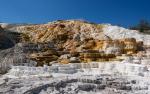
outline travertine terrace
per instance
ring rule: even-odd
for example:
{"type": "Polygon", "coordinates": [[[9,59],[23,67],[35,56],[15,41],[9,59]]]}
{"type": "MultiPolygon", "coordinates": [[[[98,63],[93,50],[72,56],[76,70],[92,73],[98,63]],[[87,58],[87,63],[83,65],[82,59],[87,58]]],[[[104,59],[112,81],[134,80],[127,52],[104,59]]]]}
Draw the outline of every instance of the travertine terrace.
{"type": "Polygon", "coordinates": [[[122,27],[110,25],[111,24],[97,24],[79,20],[59,20],[54,22],[50,22],[46,24],[6,24],[2,23],[0,29],[0,90],[0,94],[127,94],[150,94],[150,80],[149,82],[150,74],[150,35],[140,33],[139,31],[126,29],[122,27]]]}

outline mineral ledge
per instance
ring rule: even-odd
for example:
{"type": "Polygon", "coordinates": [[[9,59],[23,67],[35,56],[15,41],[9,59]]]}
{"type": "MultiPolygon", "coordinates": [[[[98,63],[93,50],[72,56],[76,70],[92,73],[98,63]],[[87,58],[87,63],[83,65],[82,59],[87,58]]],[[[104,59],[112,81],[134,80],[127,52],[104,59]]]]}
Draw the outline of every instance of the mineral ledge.
{"type": "Polygon", "coordinates": [[[116,26],[113,26],[109,24],[94,24],[89,22],[77,20],[58,20],[60,21],[50,22],[47,24],[31,25],[33,24],[7,24],[1,23],[0,32],[0,87],[0,94],[150,94],[150,35],[142,34],[135,30],[131,30],[116,26]]]}

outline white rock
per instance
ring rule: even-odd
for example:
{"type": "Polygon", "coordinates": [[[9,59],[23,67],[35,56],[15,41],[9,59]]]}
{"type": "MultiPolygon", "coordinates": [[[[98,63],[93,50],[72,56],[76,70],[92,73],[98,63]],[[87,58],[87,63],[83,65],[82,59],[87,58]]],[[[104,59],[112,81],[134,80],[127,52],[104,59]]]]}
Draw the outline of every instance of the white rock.
{"type": "Polygon", "coordinates": [[[135,30],[132,30],[126,29],[122,27],[109,25],[104,25],[103,31],[105,32],[103,33],[113,39],[117,39],[130,38],[134,38],[138,41],[143,41],[145,45],[150,45],[150,35],[142,34],[135,30]]]}

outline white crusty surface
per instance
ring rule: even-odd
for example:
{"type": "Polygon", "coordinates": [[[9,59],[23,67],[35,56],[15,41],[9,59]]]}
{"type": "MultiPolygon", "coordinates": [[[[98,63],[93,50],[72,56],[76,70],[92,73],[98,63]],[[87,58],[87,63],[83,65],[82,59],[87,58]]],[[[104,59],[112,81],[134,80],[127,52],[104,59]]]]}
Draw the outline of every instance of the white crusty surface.
{"type": "Polygon", "coordinates": [[[122,27],[109,25],[104,25],[103,31],[105,35],[106,35],[113,39],[117,39],[130,38],[134,38],[138,41],[143,41],[145,45],[150,45],[150,35],[142,34],[135,30],[132,30],[126,29],[122,27]]]}

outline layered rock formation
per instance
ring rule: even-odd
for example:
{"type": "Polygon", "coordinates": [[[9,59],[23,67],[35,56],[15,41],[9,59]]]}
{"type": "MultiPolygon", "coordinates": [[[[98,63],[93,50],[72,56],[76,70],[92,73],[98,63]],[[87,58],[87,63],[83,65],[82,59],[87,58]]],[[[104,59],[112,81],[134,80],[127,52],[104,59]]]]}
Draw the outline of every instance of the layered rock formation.
{"type": "MultiPolygon", "coordinates": [[[[126,29],[110,26],[112,25],[96,24],[78,20],[64,20],[66,21],[61,21],[51,22],[47,24],[31,25],[33,24],[19,25],[10,25],[8,24],[2,25],[0,39],[0,45],[1,49],[11,48],[0,52],[4,55],[1,55],[1,62],[2,66],[4,62],[4,58],[8,59],[8,57],[10,57],[8,61],[11,64],[13,60],[17,63],[27,63],[31,61],[37,62],[37,65],[40,66],[45,65],[43,64],[51,65],[51,62],[57,62],[65,64],[72,63],[82,62],[101,61],[111,61],[116,60],[116,57],[125,54],[131,55],[135,54],[139,51],[140,51],[144,50],[143,45],[145,45],[145,41],[143,41],[142,36],[149,36],[147,35],[142,35],[138,33],[138,31],[132,32],[134,31],[128,32],[131,31],[126,29]],[[121,35],[126,33],[133,35],[134,33],[139,35],[139,37],[134,37],[134,38],[121,35]],[[62,56],[66,54],[70,54],[71,56],[70,58],[59,58],[62,56]],[[71,60],[72,56],[76,60],[71,60]],[[113,35],[117,36],[119,37],[113,37],[113,35]],[[115,32],[119,32],[116,35],[115,32]],[[15,59],[17,58],[23,58],[21,59],[15,59]],[[18,61],[18,60],[22,60],[23,61],[18,61]],[[9,47],[5,47],[5,45],[7,46],[9,47]]],[[[147,41],[150,39],[143,39],[147,41]]],[[[144,37],[147,38],[149,37],[144,37]]]]}
{"type": "MultiPolygon", "coordinates": [[[[40,57],[40,56],[36,55],[37,57],[32,57],[32,55],[34,52],[35,54],[41,53],[41,55],[42,55],[42,52],[44,54],[47,54],[43,52],[48,50],[47,49],[56,50],[54,49],[53,43],[38,43],[38,44],[35,44],[35,43],[18,43],[18,44],[16,44],[13,48],[10,48],[5,50],[0,51],[0,73],[2,71],[2,72],[6,72],[8,68],[9,69],[11,65],[20,65],[24,63],[26,64],[26,63],[29,63],[29,64],[33,62],[37,62],[38,63],[38,65],[41,65],[42,62],[42,65],[47,62],[44,62],[43,58],[45,59],[44,57],[44,55],[43,55],[43,58],[42,58],[42,56],[40,57]],[[41,61],[41,62],[38,62],[38,61],[41,61]],[[35,60],[33,61],[33,60],[35,60]],[[42,61],[43,60],[43,62],[42,61]],[[39,59],[38,59],[39,58],[39,59]],[[42,59],[42,60],[41,59],[42,59]]],[[[49,60],[47,57],[45,61],[46,61],[47,59],[49,60]]],[[[56,53],[56,51],[54,51],[56,53]]]]}
{"type": "Polygon", "coordinates": [[[134,38],[138,41],[143,41],[144,45],[150,45],[150,35],[146,34],[143,34],[136,30],[130,30],[122,27],[110,25],[111,24],[106,24],[104,25],[103,26],[103,33],[113,39],[117,39],[130,38],[134,38]]]}
{"type": "Polygon", "coordinates": [[[149,84],[150,70],[149,66],[150,58],[150,41],[150,35],[141,34],[137,31],[125,29],[121,27],[108,25],[104,24],[96,24],[78,20],[66,20],[64,21],[60,20],[55,22],[51,22],[47,24],[20,24],[16,25],[10,24],[1,24],[0,31],[0,93],[5,94],[5,93],[12,94],[29,94],[33,93],[38,94],[52,94],[50,93],[59,94],[83,94],[88,92],[93,94],[94,93],[98,93],[107,94],[105,93],[119,94],[128,93],[149,94],[150,89],[149,84]],[[6,74],[1,77],[1,73],[6,73],[6,74]]]}
{"type": "Polygon", "coordinates": [[[30,56],[30,60],[31,59],[35,61],[38,62],[37,66],[42,66],[44,64],[50,65],[48,64],[53,61],[57,61],[58,57],[58,53],[54,50],[48,50],[44,52],[34,53],[33,52],[30,56]]]}

